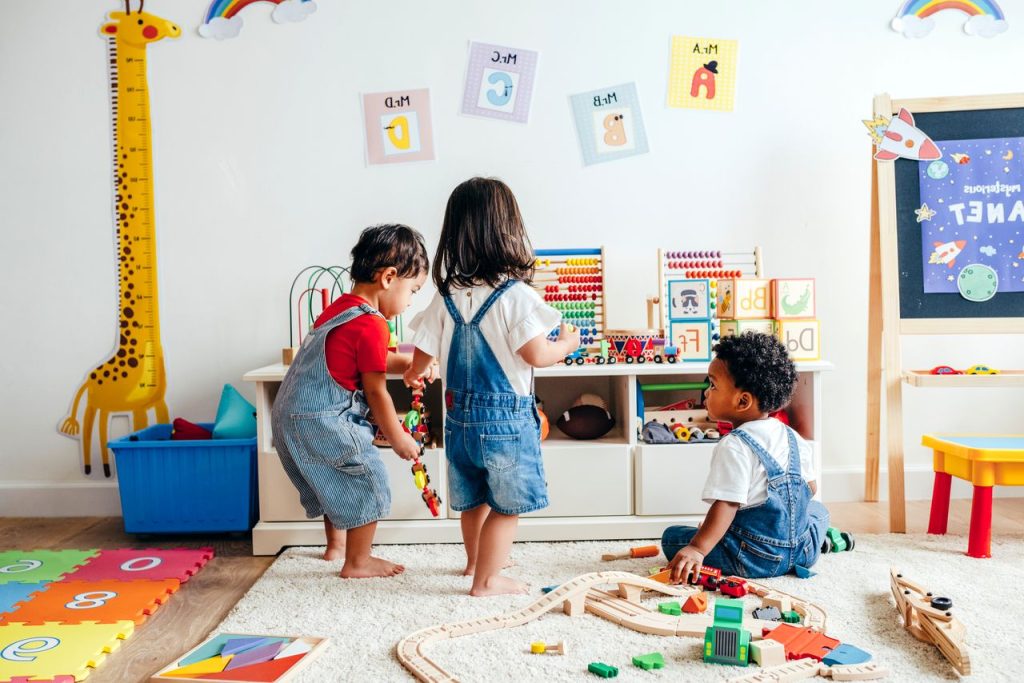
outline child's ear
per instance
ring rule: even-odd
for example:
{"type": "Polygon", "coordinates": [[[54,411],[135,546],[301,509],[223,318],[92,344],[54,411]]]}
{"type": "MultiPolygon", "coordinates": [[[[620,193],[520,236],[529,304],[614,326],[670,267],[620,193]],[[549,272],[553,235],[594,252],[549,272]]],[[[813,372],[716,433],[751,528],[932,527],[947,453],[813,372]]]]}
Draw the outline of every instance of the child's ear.
{"type": "Polygon", "coordinates": [[[737,396],[736,403],[738,410],[747,410],[752,408],[754,404],[753,396],[748,392],[740,392],[737,396]]]}
{"type": "Polygon", "coordinates": [[[398,275],[396,267],[388,267],[380,270],[380,279],[379,281],[382,288],[389,289],[396,279],[398,275]]]}

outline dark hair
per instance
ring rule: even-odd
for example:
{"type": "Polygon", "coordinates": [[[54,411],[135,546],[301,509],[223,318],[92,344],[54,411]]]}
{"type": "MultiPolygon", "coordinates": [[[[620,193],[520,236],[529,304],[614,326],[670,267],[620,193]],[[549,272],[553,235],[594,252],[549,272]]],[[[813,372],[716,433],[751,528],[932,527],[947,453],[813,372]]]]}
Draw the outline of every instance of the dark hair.
{"type": "Polygon", "coordinates": [[[753,395],[761,411],[768,413],[781,409],[789,402],[795,389],[797,375],[795,367],[784,345],[775,337],[761,333],[747,332],[737,336],[725,336],[712,348],[717,357],[725,363],[736,387],[753,395]]]}
{"type": "Polygon", "coordinates": [[[454,189],[448,200],[432,272],[433,280],[439,292],[444,295],[450,294],[451,287],[468,287],[485,283],[495,288],[507,279],[517,279],[529,283],[533,278],[535,257],[515,198],[508,186],[498,179],[475,177],[462,183],[454,189]]]}
{"type": "Polygon", "coordinates": [[[372,282],[375,273],[381,269],[391,267],[396,268],[399,277],[405,278],[414,277],[427,271],[429,266],[428,255],[422,235],[417,231],[405,225],[399,224],[382,224],[364,229],[351,253],[352,260],[351,277],[353,281],[363,283],[372,282]]]}

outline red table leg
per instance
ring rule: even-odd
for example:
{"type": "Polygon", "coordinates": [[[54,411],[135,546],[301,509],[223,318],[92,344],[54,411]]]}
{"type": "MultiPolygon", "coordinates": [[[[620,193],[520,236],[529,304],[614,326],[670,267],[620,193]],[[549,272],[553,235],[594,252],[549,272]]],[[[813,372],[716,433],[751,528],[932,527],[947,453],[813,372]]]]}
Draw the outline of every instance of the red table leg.
{"type": "Polygon", "coordinates": [[[987,558],[991,557],[990,549],[992,501],[993,487],[989,486],[974,486],[974,488],[967,555],[976,558],[987,558]]]}
{"type": "Polygon", "coordinates": [[[951,475],[943,472],[935,472],[928,530],[928,534],[946,534],[949,508],[951,484],[951,475]]]}

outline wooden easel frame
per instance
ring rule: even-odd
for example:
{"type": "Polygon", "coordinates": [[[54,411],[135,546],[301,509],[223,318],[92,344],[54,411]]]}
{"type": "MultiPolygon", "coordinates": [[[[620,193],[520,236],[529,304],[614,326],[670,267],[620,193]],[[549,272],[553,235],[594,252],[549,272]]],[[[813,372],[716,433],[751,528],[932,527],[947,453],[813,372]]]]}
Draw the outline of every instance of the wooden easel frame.
{"type": "MultiPolygon", "coordinates": [[[[885,388],[890,531],[902,533],[906,531],[902,410],[902,381],[901,336],[905,334],[971,334],[1024,333],[1024,318],[982,318],[902,319],[900,312],[896,182],[894,162],[872,160],[872,205],[870,251],[867,380],[867,435],[864,499],[877,502],[879,489],[881,389],[885,388]]],[[[987,96],[946,97],[894,100],[887,94],[875,96],[873,106],[874,116],[892,117],[903,107],[912,113],[973,111],[1024,107],[1024,93],[987,96]]]]}

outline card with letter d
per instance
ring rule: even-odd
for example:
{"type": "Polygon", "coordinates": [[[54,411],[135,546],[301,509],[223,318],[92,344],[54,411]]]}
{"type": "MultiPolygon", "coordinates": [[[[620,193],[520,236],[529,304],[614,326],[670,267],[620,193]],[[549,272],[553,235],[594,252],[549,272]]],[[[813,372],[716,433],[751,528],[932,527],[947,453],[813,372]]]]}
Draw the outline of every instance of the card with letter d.
{"type": "Polygon", "coordinates": [[[367,140],[367,159],[369,164],[382,164],[435,159],[434,152],[429,89],[363,94],[363,103],[367,140]]]}
{"type": "Polygon", "coordinates": [[[669,107],[725,111],[732,111],[734,107],[737,68],[738,41],[684,36],[672,36],[669,80],[668,103],[669,107]]]}

